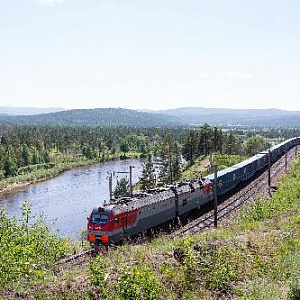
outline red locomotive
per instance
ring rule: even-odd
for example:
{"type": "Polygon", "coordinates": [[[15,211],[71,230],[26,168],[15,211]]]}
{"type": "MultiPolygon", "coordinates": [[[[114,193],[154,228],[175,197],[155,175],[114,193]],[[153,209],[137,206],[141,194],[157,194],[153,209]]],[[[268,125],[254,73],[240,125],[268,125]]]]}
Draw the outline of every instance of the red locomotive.
{"type": "Polygon", "coordinates": [[[200,182],[193,182],[180,184],[176,186],[168,188],[150,190],[146,193],[141,194],[126,198],[123,198],[102,207],[95,208],[88,219],[88,240],[93,244],[101,243],[106,244],[114,244],[128,237],[133,236],[183,215],[194,209],[200,208],[200,206],[213,199],[212,184],[210,181],[200,182]]]}

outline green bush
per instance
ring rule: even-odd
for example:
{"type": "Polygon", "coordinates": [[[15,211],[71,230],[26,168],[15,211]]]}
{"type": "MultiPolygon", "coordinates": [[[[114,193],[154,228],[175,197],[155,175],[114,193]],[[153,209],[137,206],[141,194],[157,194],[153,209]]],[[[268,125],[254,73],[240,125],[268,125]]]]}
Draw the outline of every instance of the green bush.
{"type": "Polygon", "coordinates": [[[158,299],[158,284],[154,274],[150,268],[143,263],[139,263],[139,264],[128,267],[123,271],[120,277],[118,293],[119,299],[124,300],[134,300],[139,299],[150,300],[154,300],[158,299]]]}
{"type": "Polygon", "coordinates": [[[248,157],[244,156],[237,155],[223,154],[215,154],[213,158],[214,164],[217,165],[219,170],[224,169],[231,166],[236,164],[246,159],[248,157]]]}
{"type": "Polygon", "coordinates": [[[45,163],[33,165],[29,165],[24,167],[19,168],[17,172],[18,175],[26,174],[31,172],[35,172],[39,170],[47,170],[52,168],[55,167],[55,163],[51,162],[53,163],[45,163]]]}
{"type": "Polygon", "coordinates": [[[91,260],[89,268],[89,277],[91,281],[92,284],[97,287],[100,293],[101,299],[109,299],[109,291],[107,281],[108,276],[105,272],[105,267],[106,269],[107,265],[100,256],[97,256],[97,257],[91,260]]]}
{"type": "Polygon", "coordinates": [[[194,242],[193,237],[189,236],[182,239],[179,243],[178,248],[174,250],[174,255],[177,260],[183,264],[184,279],[185,287],[188,289],[193,289],[195,283],[197,271],[197,264],[199,259],[197,254],[194,250],[194,242]]]}
{"type": "Polygon", "coordinates": [[[210,290],[214,290],[224,292],[231,289],[230,284],[232,281],[236,280],[238,276],[237,267],[238,262],[235,256],[236,254],[235,250],[230,251],[227,245],[218,246],[213,244],[199,245],[195,245],[191,237],[189,237],[184,239],[180,242],[179,247],[176,251],[175,257],[184,265],[184,277],[186,288],[190,289],[197,288],[197,277],[210,290]]]}
{"type": "Polygon", "coordinates": [[[300,298],[300,280],[299,276],[296,276],[292,281],[290,285],[289,298],[291,300],[299,300],[300,298]]]}
{"type": "Polygon", "coordinates": [[[0,287],[13,286],[15,287],[19,284],[26,284],[31,281],[45,278],[47,271],[54,268],[54,265],[57,259],[67,254],[71,249],[70,245],[65,239],[59,238],[50,232],[42,217],[35,220],[32,218],[29,203],[25,202],[22,209],[22,216],[20,220],[15,217],[9,218],[3,209],[0,214],[0,287]]]}

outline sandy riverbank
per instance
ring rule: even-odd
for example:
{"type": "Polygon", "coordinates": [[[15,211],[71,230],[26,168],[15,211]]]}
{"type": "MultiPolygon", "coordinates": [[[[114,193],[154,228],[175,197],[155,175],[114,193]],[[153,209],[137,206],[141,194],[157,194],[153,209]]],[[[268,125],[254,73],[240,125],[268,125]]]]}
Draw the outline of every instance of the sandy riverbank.
{"type": "Polygon", "coordinates": [[[9,184],[6,188],[0,189],[0,195],[11,192],[11,191],[16,189],[25,187],[31,184],[31,182],[27,182],[29,181],[25,182],[15,182],[11,184],[9,184]]]}

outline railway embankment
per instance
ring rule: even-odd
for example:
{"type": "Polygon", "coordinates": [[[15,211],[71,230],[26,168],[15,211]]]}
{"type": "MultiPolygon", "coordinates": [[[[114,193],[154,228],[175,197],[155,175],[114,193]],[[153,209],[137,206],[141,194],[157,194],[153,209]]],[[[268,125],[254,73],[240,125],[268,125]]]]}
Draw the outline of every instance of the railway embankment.
{"type": "MultiPolygon", "coordinates": [[[[0,294],[3,298],[52,299],[299,299],[300,292],[300,160],[298,157],[285,176],[281,179],[277,189],[270,198],[263,194],[246,206],[242,208],[227,222],[221,223],[218,229],[213,229],[187,236],[172,238],[162,236],[136,245],[124,245],[112,248],[96,257],[88,257],[59,267],[54,264],[55,257],[60,257],[70,250],[64,242],[53,239],[39,247],[18,247],[7,237],[5,244],[1,238],[1,260],[0,271],[2,275],[11,268],[6,277],[6,284],[1,280],[0,294]],[[47,254],[51,259],[48,264],[44,264],[47,255],[31,255],[31,261],[26,265],[26,261],[22,264],[23,268],[17,268],[19,258],[25,250],[40,253],[45,249],[54,249],[47,254]],[[4,251],[9,243],[11,248],[9,252],[4,251]],[[8,261],[5,257],[13,259],[8,261]],[[33,261],[37,256],[39,260],[33,261]],[[11,255],[15,255],[15,261],[11,255]]],[[[48,241],[49,237],[45,233],[44,240],[48,241]]],[[[34,240],[28,235],[29,242],[34,240]]]]}

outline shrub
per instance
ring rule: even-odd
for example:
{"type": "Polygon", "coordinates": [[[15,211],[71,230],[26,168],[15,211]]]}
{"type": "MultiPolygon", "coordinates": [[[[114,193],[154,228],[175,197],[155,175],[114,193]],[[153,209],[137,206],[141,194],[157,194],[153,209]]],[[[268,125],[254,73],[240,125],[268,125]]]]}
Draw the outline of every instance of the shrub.
{"type": "Polygon", "coordinates": [[[296,276],[292,281],[290,285],[289,298],[289,299],[294,300],[299,300],[300,298],[300,283],[299,276],[296,276]]]}
{"type": "Polygon", "coordinates": [[[97,256],[97,257],[91,260],[89,268],[89,277],[91,281],[92,284],[98,288],[100,293],[101,299],[109,299],[109,293],[108,286],[107,282],[108,274],[105,273],[105,269],[107,265],[100,256],[97,256]]]}
{"type": "Polygon", "coordinates": [[[122,273],[120,277],[119,284],[119,288],[118,293],[119,299],[126,300],[134,300],[139,299],[150,300],[154,300],[158,299],[158,284],[154,274],[150,268],[143,263],[139,263],[139,264],[128,267],[122,273]]]}
{"type": "Polygon", "coordinates": [[[22,216],[20,220],[15,217],[9,218],[3,209],[0,214],[0,287],[8,286],[13,284],[15,288],[19,284],[26,284],[33,280],[44,279],[48,270],[54,268],[54,264],[57,259],[65,255],[72,249],[65,239],[59,238],[50,232],[42,217],[34,221],[30,209],[28,202],[24,202],[22,210],[22,216]]]}

